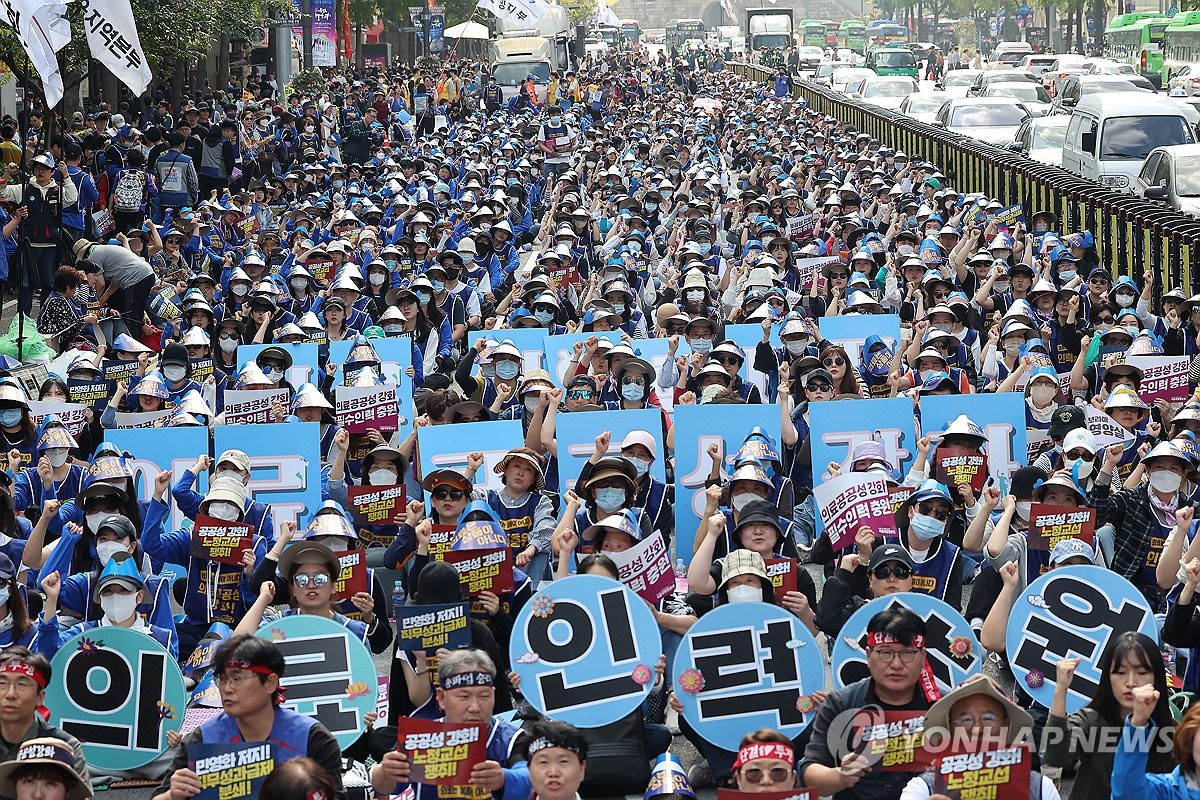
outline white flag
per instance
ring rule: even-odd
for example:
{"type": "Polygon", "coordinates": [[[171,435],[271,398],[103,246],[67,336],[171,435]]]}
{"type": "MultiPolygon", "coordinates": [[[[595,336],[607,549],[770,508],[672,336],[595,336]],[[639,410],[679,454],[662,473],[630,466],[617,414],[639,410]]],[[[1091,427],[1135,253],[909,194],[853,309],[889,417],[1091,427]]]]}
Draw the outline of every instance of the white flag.
{"type": "Polygon", "coordinates": [[[83,22],[92,56],[103,64],[136,95],[142,95],[151,81],[151,72],[139,39],[129,0],[85,0],[83,22]]]}
{"type": "Polygon", "coordinates": [[[71,41],[70,24],[65,3],[48,3],[37,0],[0,0],[0,10],[4,15],[4,20],[16,33],[32,64],[41,78],[47,107],[52,109],[61,101],[64,93],[62,78],[55,54],[71,41]]]}
{"type": "Polygon", "coordinates": [[[596,12],[597,21],[600,25],[604,25],[616,27],[620,27],[620,19],[615,13],[605,0],[598,0],[597,13],[596,12]]]}
{"type": "Polygon", "coordinates": [[[477,6],[489,11],[495,16],[523,29],[531,28],[549,11],[550,5],[543,0],[480,0],[477,6]]]}

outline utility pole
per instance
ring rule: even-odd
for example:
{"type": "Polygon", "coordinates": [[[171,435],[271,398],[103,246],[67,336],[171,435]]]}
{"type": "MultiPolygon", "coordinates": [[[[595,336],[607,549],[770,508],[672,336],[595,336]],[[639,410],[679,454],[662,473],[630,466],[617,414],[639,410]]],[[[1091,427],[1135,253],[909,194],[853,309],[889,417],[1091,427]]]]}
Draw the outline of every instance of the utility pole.
{"type": "Polygon", "coordinates": [[[309,70],[313,68],[313,0],[303,0],[302,2],[303,60],[303,65],[304,69],[309,70]]]}

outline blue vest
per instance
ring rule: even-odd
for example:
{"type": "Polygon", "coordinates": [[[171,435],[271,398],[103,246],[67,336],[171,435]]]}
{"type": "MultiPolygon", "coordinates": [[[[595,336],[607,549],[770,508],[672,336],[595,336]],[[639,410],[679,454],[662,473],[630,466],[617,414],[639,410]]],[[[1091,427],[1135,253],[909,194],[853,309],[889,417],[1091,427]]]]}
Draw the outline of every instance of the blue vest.
{"type": "Polygon", "coordinates": [[[536,492],[530,492],[524,503],[516,507],[508,507],[501,499],[498,492],[488,489],[487,502],[496,513],[499,522],[507,537],[514,556],[529,546],[529,535],[533,529],[534,516],[541,494],[536,492]]]}
{"type": "MultiPolygon", "coordinates": [[[[310,717],[285,709],[277,707],[274,724],[266,742],[278,744],[278,761],[282,762],[308,755],[308,740],[310,731],[317,721],[310,717]]],[[[208,744],[239,743],[243,741],[241,733],[234,718],[224,713],[200,727],[201,742],[208,744]]]]}
{"type": "MultiPolygon", "coordinates": [[[[929,595],[944,601],[953,570],[958,569],[959,547],[940,537],[932,546],[932,553],[922,563],[913,563],[913,591],[929,595]]],[[[904,542],[897,540],[895,541],[903,547],[904,542]]]]}

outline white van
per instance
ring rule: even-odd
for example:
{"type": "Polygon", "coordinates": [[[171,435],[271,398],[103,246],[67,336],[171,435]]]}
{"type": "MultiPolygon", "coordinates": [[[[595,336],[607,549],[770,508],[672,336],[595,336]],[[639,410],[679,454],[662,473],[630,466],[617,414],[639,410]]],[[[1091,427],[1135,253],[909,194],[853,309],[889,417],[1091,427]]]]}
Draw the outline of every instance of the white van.
{"type": "Polygon", "coordinates": [[[1168,98],[1138,93],[1115,93],[1086,96],[1073,108],[1063,147],[1063,168],[1116,191],[1128,192],[1148,155],[1156,147],[1194,143],[1198,115],[1188,111],[1168,98]]]}
{"type": "Polygon", "coordinates": [[[1032,45],[1026,42],[1002,42],[996,45],[989,58],[991,68],[1005,67],[1016,68],[1026,56],[1032,53],[1032,45]]]}

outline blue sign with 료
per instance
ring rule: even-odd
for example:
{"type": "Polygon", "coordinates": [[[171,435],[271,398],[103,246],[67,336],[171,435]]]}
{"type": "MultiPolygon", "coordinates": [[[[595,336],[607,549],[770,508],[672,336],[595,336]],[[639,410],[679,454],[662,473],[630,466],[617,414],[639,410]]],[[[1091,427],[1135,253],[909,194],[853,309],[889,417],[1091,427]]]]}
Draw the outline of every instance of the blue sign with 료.
{"type": "Polygon", "coordinates": [[[981,672],[983,663],[983,650],[969,624],[955,608],[932,596],[909,592],[876,598],[860,608],[847,620],[834,643],[831,659],[834,689],[839,689],[869,676],[866,649],[868,623],[875,615],[894,607],[908,608],[923,619],[926,627],[926,659],[942,693],[948,692],[968,678],[981,672]]]}
{"type": "Polygon", "coordinates": [[[576,575],[548,583],[523,606],[513,626],[509,649],[511,663],[521,682],[521,690],[534,708],[548,717],[584,728],[595,728],[615,722],[636,709],[651,692],[656,680],[655,668],[663,651],[660,630],[647,603],[625,586],[609,578],[592,575],[576,575]]]}
{"type": "MultiPolygon", "coordinates": [[[[398,411],[399,415],[398,440],[402,441],[411,433],[413,425],[413,400],[414,380],[407,372],[412,366],[412,342],[408,337],[400,338],[376,338],[369,341],[380,360],[380,376],[384,383],[397,387],[398,411]]],[[[333,380],[334,387],[344,385],[343,366],[354,342],[349,340],[341,340],[329,344],[330,362],[338,365],[333,380]]]]}
{"type": "MultiPolygon", "coordinates": [[[[674,412],[674,437],[676,464],[675,493],[676,556],[690,562],[695,534],[706,505],[705,483],[712,471],[712,460],[706,450],[715,442],[720,446],[722,472],[730,466],[729,457],[734,454],[755,427],[759,427],[776,441],[780,442],[780,409],[778,405],[679,405],[674,412]]],[[[789,510],[781,509],[781,513],[787,514],[789,510]]]]}
{"type": "Polygon", "coordinates": [[[255,633],[258,637],[270,640],[277,646],[285,659],[286,669],[281,684],[288,691],[282,707],[317,719],[334,735],[343,749],[356,741],[366,728],[365,715],[375,710],[378,688],[378,675],[371,653],[363,642],[351,634],[345,626],[319,615],[295,614],[266,623],[255,633]]]}
{"type": "MultiPolygon", "coordinates": [[[[510,340],[522,354],[523,372],[540,368],[546,368],[545,360],[547,331],[543,328],[514,328],[516,329],[472,331],[468,333],[468,346],[473,348],[478,340],[482,339],[499,344],[505,340],[510,340]]],[[[478,373],[478,364],[472,370],[478,373]]]]}
{"type": "Polygon", "coordinates": [[[1027,437],[1025,423],[1025,396],[1019,392],[958,395],[931,395],[921,399],[921,431],[932,438],[936,447],[937,433],[943,430],[960,415],[965,414],[981,428],[986,437],[985,449],[987,454],[990,475],[1005,491],[1012,472],[1025,464],[1027,457],[1027,437]]]}
{"type": "Polygon", "coordinates": [[[1049,709],[1054,697],[1057,661],[1066,658],[1080,658],[1067,694],[1067,713],[1074,713],[1089,703],[1098,691],[1103,670],[1102,656],[1114,638],[1127,631],[1138,631],[1157,642],[1158,633],[1154,616],[1145,598],[1130,582],[1110,570],[1098,566],[1076,565],[1053,569],[1030,584],[1014,603],[1006,629],[1006,652],[1018,684],[1040,704],[1049,709]]]}
{"type": "Polygon", "coordinates": [[[323,374],[319,366],[319,348],[317,344],[303,343],[283,344],[239,345],[237,351],[237,365],[239,369],[247,363],[255,360],[260,352],[268,347],[281,348],[292,357],[292,366],[285,371],[284,378],[294,389],[305,383],[320,384],[323,374]]]}
{"type": "Polygon", "coordinates": [[[50,722],[81,740],[89,767],[100,772],[133,769],[149,763],[168,750],[167,731],[180,731],[188,700],[181,669],[167,649],[147,634],[125,628],[110,626],[89,630],[65,642],[51,662],[53,678],[46,690],[46,704],[51,710],[50,722]]]}
{"type": "MultiPolygon", "coordinates": [[[[128,463],[134,474],[134,481],[139,500],[148,502],[153,497],[155,479],[158,473],[169,470],[172,474],[172,486],[192,467],[200,455],[211,455],[208,428],[191,426],[184,427],[113,429],[105,430],[105,440],[134,456],[128,463]]],[[[167,530],[183,529],[186,517],[173,502],[167,530]]],[[[202,473],[193,488],[202,494],[207,491],[207,473],[202,473]]]]}
{"type": "Polygon", "coordinates": [[[855,445],[873,440],[882,444],[890,465],[905,474],[917,453],[912,401],[906,398],[854,400],[852,406],[847,406],[845,401],[812,402],[809,407],[810,436],[814,482],[818,483],[831,478],[826,469],[831,462],[841,465],[844,473],[850,471],[849,456],[855,445]]]}
{"type": "Polygon", "coordinates": [[[704,739],[725,750],[736,751],[745,732],[766,728],[779,730],[791,739],[800,734],[816,715],[812,693],[824,689],[824,653],[813,635],[795,615],[776,605],[759,602],[720,605],[695,623],[688,631],[678,649],[672,669],[675,695],[683,705],[683,716],[704,739]]]}
{"type": "Polygon", "coordinates": [[[447,468],[465,472],[469,454],[480,451],[484,457],[484,463],[475,474],[476,488],[488,488],[498,490],[502,487],[501,477],[492,471],[508,451],[523,446],[524,440],[521,422],[517,420],[496,420],[498,421],[459,423],[418,428],[418,445],[422,475],[427,475],[439,469],[447,468]]]}
{"type": "Polygon", "coordinates": [[[866,339],[873,335],[878,336],[894,351],[901,339],[899,315],[893,314],[881,315],[857,315],[824,317],[819,320],[819,324],[821,336],[842,346],[850,358],[850,369],[856,369],[861,361],[860,354],[866,339]]]}
{"type": "Polygon", "coordinates": [[[663,414],[658,408],[557,414],[555,418],[559,465],[560,486],[563,490],[572,489],[584,465],[594,453],[596,435],[607,430],[611,434],[609,454],[620,455],[620,444],[630,432],[639,431],[649,433],[655,440],[655,458],[650,467],[650,475],[660,481],[665,481],[665,451],[662,428],[663,414]]]}
{"type": "Polygon", "coordinates": [[[320,423],[287,422],[289,423],[218,426],[214,431],[214,447],[217,454],[229,449],[237,449],[246,453],[250,460],[251,472],[248,488],[255,500],[270,506],[277,531],[282,522],[293,522],[302,530],[322,502],[320,443],[320,423]]]}
{"type": "MultiPolygon", "coordinates": [[[[546,369],[558,386],[563,387],[570,381],[567,372],[576,356],[574,348],[575,344],[583,344],[593,337],[606,340],[614,345],[621,343],[621,331],[566,334],[545,337],[544,348],[546,359],[546,369]]],[[[584,350],[580,351],[581,358],[584,350]]]]}

